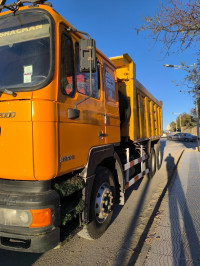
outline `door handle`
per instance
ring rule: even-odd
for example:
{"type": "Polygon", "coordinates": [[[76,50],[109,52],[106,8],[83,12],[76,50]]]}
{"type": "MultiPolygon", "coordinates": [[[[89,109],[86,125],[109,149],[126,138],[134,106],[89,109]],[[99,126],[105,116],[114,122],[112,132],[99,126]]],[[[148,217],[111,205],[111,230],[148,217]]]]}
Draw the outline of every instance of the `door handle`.
{"type": "Polygon", "coordinates": [[[99,131],[99,135],[98,133],[99,139],[103,139],[101,138],[106,137],[109,135],[105,133],[102,132],[104,131],[99,131]]]}

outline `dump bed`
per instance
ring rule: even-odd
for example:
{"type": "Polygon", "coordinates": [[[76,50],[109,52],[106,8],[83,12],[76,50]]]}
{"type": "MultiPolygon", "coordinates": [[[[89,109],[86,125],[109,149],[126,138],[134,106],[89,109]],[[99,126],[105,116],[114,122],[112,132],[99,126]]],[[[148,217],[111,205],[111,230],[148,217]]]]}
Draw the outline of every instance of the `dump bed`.
{"type": "Polygon", "coordinates": [[[143,139],[159,139],[162,133],[162,102],[157,100],[136,78],[136,68],[134,63],[127,53],[123,55],[116,57],[110,58],[116,67],[118,88],[119,92],[125,96],[128,102],[125,112],[126,119],[121,125],[121,137],[129,138],[133,141],[137,141],[143,139]]]}

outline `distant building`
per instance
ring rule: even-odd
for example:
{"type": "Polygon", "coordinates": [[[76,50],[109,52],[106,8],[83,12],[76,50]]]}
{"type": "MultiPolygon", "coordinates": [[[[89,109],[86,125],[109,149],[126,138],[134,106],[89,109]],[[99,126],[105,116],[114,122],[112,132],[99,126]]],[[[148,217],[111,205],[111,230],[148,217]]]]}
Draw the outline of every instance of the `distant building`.
{"type": "Polygon", "coordinates": [[[167,130],[171,130],[171,129],[170,125],[167,125],[167,130]]]}

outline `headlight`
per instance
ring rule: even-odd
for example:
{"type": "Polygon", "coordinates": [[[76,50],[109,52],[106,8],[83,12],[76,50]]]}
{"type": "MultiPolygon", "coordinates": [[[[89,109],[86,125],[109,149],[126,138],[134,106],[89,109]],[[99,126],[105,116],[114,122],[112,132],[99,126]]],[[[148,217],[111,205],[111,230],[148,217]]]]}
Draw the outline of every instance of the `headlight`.
{"type": "Polygon", "coordinates": [[[25,210],[19,210],[4,208],[0,208],[0,224],[2,225],[19,226],[25,227],[29,227],[32,221],[32,216],[30,212],[31,211],[25,210]]]}
{"type": "Polygon", "coordinates": [[[51,224],[51,210],[49,209],[29,210],[20,210],[4,208],[0,208],[0,225],[18,226],[23,227],[38,228],[47,226],[51,224]]]}

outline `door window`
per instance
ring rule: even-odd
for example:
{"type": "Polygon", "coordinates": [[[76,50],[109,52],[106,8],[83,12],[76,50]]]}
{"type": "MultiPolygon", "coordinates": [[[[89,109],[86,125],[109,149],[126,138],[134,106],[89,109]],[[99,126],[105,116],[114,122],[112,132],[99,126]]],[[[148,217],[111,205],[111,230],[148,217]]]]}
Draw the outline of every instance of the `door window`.
{"type": "Polygon", "coordinates": [[[73,96],[74,92],[74,70],[73,57],[74,59],[73,52],[73,44],[71,39],[70,38],[70,37],[63,33],[61,39],[61,89],[62,93],[69,96],[73,96]]]}

